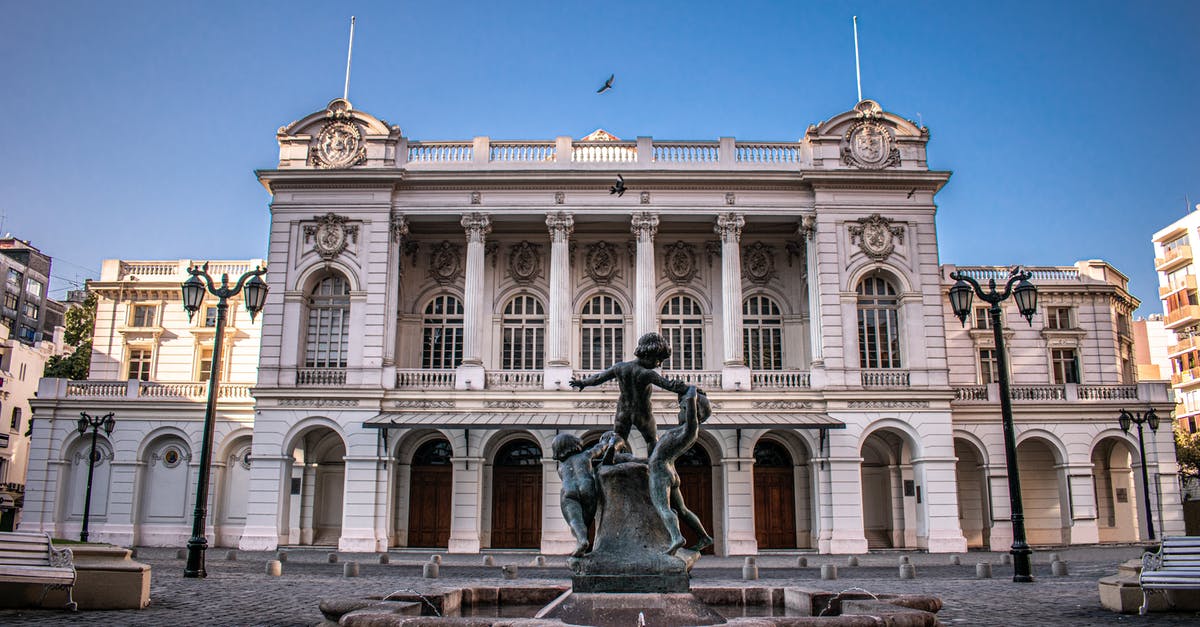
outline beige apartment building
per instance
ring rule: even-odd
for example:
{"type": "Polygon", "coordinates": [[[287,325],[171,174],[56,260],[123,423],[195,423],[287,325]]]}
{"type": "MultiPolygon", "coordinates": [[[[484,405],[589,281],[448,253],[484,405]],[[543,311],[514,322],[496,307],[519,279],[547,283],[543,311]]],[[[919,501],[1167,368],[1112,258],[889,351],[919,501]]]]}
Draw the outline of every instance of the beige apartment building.
{"type": "Polygon", "coordinates": [[[1200,212],[1192,212],[1154,234],[1152,239],[1155,253],[1155,267],[1158,272],[1160,297],[1163,302],[1163,328],[1169,335],[1167,354],[1170,364],[1169,374],[1179,405],[1175,418],[1188,432],[1195,433],[1200,426],[1200,293],[1198,293],[1196,256],[1193,252],[1193,243],[1200,242],[1200,212]]]}

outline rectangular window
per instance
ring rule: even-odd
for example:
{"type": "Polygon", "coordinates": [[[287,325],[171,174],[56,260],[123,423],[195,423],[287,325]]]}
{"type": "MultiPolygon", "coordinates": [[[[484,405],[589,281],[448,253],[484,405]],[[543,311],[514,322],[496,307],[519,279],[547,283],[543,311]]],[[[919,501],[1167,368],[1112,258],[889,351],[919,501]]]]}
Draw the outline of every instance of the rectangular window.
{"type": "Polygon", "coordinates": [[[18,333],[18,338],[24,341],[31,342],[36,341],[36,332],[34,328],[26,325],[20,325],[18,333]]]}
{"type": "Polygon", "coordinates": [[[145,349],[131,349],[129,358],[128,379],[134,379],[144,381],[149,381],[150,376],[152,351],[145,349]]]}
{"type": "Polygon", "coordinates": [[[1062,330],[1073,328],[1071,307],[1053,306],[1047,307],[1046,314],[1046,328],[1062,330]]]}
{"type": "Polygon", "coordinates": [[[1189,237],[1185,234],[1179,238],[1163,244],[1164,254],[1178,249],[1183,246],[1189,246],[1189,237]]]}
{"type": "Polygon", "coordinates": [[[37,320],[39,316],[39,308],[36,303],[26,302],[22,308],[22,312],[25,317],[32,320],[37,320]]]}
{"type": "Polygon", "coordinates": [[[979,353],[980,375],[980,381],[982,384],[999,383],[999,378],[998,363],[995,349],[980,349],[979,353]]]}
{"type": "Polygon", "coordinates": [[[155,325],[156,306],[152,305],[133,305],[131,326],[135,327],[150,327],[155,325]]]}
{"type": "Polygon", "coordinates": [[[199,358],[198,381],[208,381],[211,375],[212,369],[212,363],[213,349],[210,347],[200,348],[199,358]]]}
{"type": "Polygon", "coordinates": [[[23,275],[16,270],[10,268],[7,273],[7,279],[6,277],[7,286],[13,291],[19,292],[21,289],[23,275]]]}
{"type": "Polygon", "coordinates": [[[218,308],[215,306],[209,306],[204,308],[204,327],[212,328],[216,327],[218,312],[218,308]]]}
{"type": "Polygon", "coordinates": [[[32,296],[40,299],[43,291],[44,285],[40,282],[32,278],[28,278],[26,284],[26,291],[32,296]]]}
{"type": "Polygon", "coordinates": [[[6,293],[4,300],[4,308],[14,311],[14,316],[18,305],[18,295],[10,293],[6,293]]]}
{"type": "Polygon", "coordinates": [[[1079,383],[1078,362],[1077,355],[1075,349],[1052,349],[1051,353],[1054,383],[1058,384],[1071,383],[1079,383]]]}
{"type": "MultiPolygon", "coordinates": [[[[977,307],[974,314],[975,326],[976,329],[991,329],[990,307],[977,307]]],[[[1003,310],[1001,310],[1001,321],[1003,324],[1003,310]]]]}

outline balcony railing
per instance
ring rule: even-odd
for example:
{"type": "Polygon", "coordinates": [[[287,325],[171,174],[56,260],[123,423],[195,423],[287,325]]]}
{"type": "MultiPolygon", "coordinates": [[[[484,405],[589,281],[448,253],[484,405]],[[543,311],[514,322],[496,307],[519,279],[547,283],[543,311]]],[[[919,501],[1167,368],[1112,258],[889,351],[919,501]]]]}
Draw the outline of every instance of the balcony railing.
{"type": "Polygon", "coordinates": [[[1165,251],[1163,257],[1159,257],[1155,259],[1155,266],[1157,271],[1164,271],[1181,264],[1192,257],[1191,246],[1181,245],[1165,251]]]}
{"type": "Polygon", "coordinates": [[[543,388],[544,371],[538,370],[528,370],[526,371],[490,371],[486,373],[485,384],[487,388],[498,389],[543,388]]]}
{"type": "MultiPolygon", "coordinates": [[[[1138,385],[1078,385],[1074,384],[1062,385],[1053,384],[1039,385],[1022,385],[1010,386],[1010,395],[1013,403],[1045,402],[1112,401],[1139,400],[1138,385]]],[[[960,402],[999,402],[998,385],[975,385],[955,387],[955,401],[960,402]]]]}
{"type": "Polygon", "coordinates": [[[863,387],[884,388],[906,388],[910,386],[910,376],[908,371],[902,370],[880,369],[878,370],[865,370],[861,371],[861,382],[863,387]]]}
{"type": "Polygon", "coordinates": [[[298,369],[296,372],[296,385],[322,386],[331,386],[344,385],[346,382],[346,373],[345,369],[332,369],[311,368],[307,369],[298,369]]]}
{"type": "Polygon", "coordinates": [[[1169,329],[1175,328],[1200,321],[1200,305],[1184,305],[1177,308],[1169,309],[1164,317],[1164,326],[1169,329]]]}
{"type": "Polygon", "coordinates": [[[1179,372],[1172,375],[1171,380],[1173,385],[1183,385],[1191,383],[1194,381],[1200,380],[1200,367],[1194,367],[1179,372]]]}
{"type": "Polygon", "coordinates": [[[1171,294],[1185,289],[1196,290],[1197,286],[1196,277],[1193,275],[1187,275],[1181,280],[1172,281],[1169,285],[1160,287],[1159,291],[1160,295],[1160,299],[1165,299],[1171,294]]]}
{"type": "Polygon", "coordinates": [[[694,385],[705,390],[720,389],[721,385],[721,371],[673,370],[664,370],[662,373],[665,378],[670,379],[681,379],[690,385],[694,385]]]}
{"type": "Polygon", "coordinates": [[[806,389],[810,387],[810,374],[806,371],[752,371],[751,376],[751,388],[755,390],[777,390],[806,389]]]}
{"type": "MultiPolygon", "coordinates": [[[[70,398],[131,398],[177,400],[203,400],[207,395],[208,384],[204,382],[158,382],[130,381],[88,381],[69,381],[66,386],[66,396],[70,398]]],[[[218,398],[224,400],[252,400],[250,392],[252,385],[243,383],[220,383],[218,390],[218,398]]]]}
{"type": "Polygon", "coordinates": [[[1194,350],[1200,350],[1200,336],[1185,337],[1179,342],[1168,347],[1168,356],[1174,356],[1194,350]]]}
{"type": "Polygon", "coordinates": [[[398,369],[396,373],[396,387],[402,389],[450,389],[454,387],[455,381],[455,371],[451,369],[438,370],[430,369],[398,369]]]}

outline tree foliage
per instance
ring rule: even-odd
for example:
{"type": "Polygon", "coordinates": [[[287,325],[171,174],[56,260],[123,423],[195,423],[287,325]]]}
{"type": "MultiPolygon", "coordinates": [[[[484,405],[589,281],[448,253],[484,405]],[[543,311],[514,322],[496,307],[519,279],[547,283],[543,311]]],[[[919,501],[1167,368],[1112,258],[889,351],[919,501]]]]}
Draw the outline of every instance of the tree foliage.
{"type": "Polygon", "coordinates": [[[95,294],[89,292],[82,306],[73,308],[66,312],[64,324],[64,343],[74,348],[72,354],[64,356],[58,355],[49,358],[42,376],[79,380],[87,378],[89,371],[97,300],[95,294]]]}
{"type": "Polygon", "coordinates": [[[1177,460],[1180,468],[1180,472],[1184,477],[1200,478],[1200,436],[1187,432],[1176,424],[1174,433],[1177,460]]]}

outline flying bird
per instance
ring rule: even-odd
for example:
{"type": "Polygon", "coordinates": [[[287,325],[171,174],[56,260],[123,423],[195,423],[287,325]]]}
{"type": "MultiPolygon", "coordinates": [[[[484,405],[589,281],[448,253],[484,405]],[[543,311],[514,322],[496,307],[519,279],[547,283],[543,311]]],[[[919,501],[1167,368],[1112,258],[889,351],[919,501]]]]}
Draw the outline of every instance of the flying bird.
{"type": "Polygon", "coordinates": [[[618,174],[617,176],[618,180],[615,185],[610,188],[610,195],[615,193],[619,197],[623,196],[626,190],[626,188],[623,177],[622,175],[618,174]]]}
{"type": "Polygon", "coordinates": [[[613,84],[615,76],[615,74],[610,74],[610,75],[603,85],[597,91],[598,94],[601,94],[613,88],[613,84]]]}
{"type": "Polygon", "coordinates": [[[914,187],[907,195],[906,198],[912,198],[916,191],[917,191],[914,187]]]}

